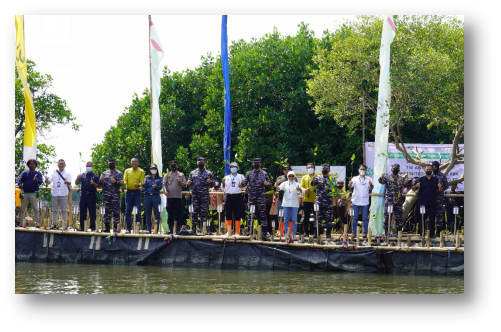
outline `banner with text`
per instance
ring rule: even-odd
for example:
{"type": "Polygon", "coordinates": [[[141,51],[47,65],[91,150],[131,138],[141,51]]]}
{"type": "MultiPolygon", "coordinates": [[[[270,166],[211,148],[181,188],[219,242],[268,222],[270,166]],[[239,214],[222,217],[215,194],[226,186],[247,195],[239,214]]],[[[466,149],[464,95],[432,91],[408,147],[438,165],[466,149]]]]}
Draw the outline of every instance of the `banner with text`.
{"type": "MultiPolygon", "coordinates": [[[[407,143],[405,145],[406,149],[411,156],[415,156],[416,151],[421,154],[421,159],[429,162],[438,161],[442,164],[451,158],[452,154],[452,144],[429,144],[407,143]]],[[[408,174],[409,178],[425,176],[424,170],[419,166],[407,162],[402,152],[398,151],[393,143],[388,143],[388,154],[386,172],[387,174],[391,173],[391,164],[400,164],[400,174],[403,175],[408,174]]],[[[373,178],[374,168],[374,156],[375,150],[373,142],[365,142],[366,153],[367,175],[373,178]]],[[[464,173],[464,164],[458,164],[446,175],[449,181],[457,179],[464,173]]],[[[458,184],[456,191],[464,191],[464,182],[458,184]]],[[[459,144],[460,149],[464,149],[464,144],[459,144]]]]}

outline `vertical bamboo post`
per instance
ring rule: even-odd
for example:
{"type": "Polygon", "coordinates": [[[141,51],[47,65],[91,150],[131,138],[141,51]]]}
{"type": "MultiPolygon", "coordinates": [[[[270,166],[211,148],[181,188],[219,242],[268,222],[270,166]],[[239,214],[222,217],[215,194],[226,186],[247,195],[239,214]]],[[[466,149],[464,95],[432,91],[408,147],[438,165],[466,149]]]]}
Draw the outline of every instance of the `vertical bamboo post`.
{"type": "Polygon", "coordinates": [[[398,230],[398,235],[397,246],[400,247],[401,247],[402,233],[401,229],[399,232],[398,230]]]}
{"type": "Polygon", "coordinates": [[[153,232],[153,234],[157,234],[158,232],[158,222],[157,220],[153,220],[154,227],[153,232]]]}
{"type": "Polygon", "coordinates": [[[459,230],[455,235],[455,247],[458,248],[459,248],[460,244],[460,237],[459,233],[460,235],[459,230]]]}
{"type": "MultiPolygon", "coordinates": [[[[72,190],[70,187],[69,194],[69,218],[67,219],[69,224],[71,222],[73,226],[73,218],[72,201],[72,190]]],[[[68,227],[68,225],[64,225],[64,228],[68,227]]]]}
{"type": "Polygon", "coordinates": [[[258,225],[257,234],[257,239],[259,242],[262,238],[262,226],[260,225],[258,225]]]}
{"type": "Polygon", "coordinates": [[[357,226],[356,241],[356,246],[358,247],[360,244],[360,227],[357,226]]]}
{"type": "Polygon", "coordinates": [[[411,247],[412,244],[411,239],[411,234],[408,234],[407,237],[407,246],[410,247],[411,247]]]}
{"type": "Polygon", "coordinates": [[[228,229],[228,236],[231,236],[232,234],[232,226],[229,226],[228,229]]]}
{"type": "Polygon", "coordinates": [[[203,222],[202,227],[202,234],[204,237],[207,233],[207,222],[203,222]]]}
{"type": "Polygon", "coordinates": [[[380,246],[380,237],[377,237],[377,246],[380,246]]]}
{"type": "Polygon", "coordinates": [[[171,230],[170,229],[168,230],[172,233],[170,234],[176,234],[177,226],[177,221],[174,221],[174,225],[173,228],[175,229],[171,230]]]}
{"type": "Polygon", "coordinates": [[[372,246],[371,235],[371,227],[368,227],[368,231],[367,236],[368,246],[370,247],[372,246]]]}
{"type": "Polygon", "coordinates": [[[444,238],[443,231],[441,231],[440,234],[440,248],[443,248],[444,246],[444,238]]]}
{"type": "Polygon", "coordinates": [[[430,248],[430,240],[431,242],[430,236],[431,232],[429,229],[427,232],[426,244],[427,248],[430,248]]]}
{"type": "Polygon", "coordinates": [[[347,236],[348,232],[348,224],[345,224],[344,227],[343,233],[343,237],[346,242],[348,242],[347,240],[348,234],[347,236]]]}

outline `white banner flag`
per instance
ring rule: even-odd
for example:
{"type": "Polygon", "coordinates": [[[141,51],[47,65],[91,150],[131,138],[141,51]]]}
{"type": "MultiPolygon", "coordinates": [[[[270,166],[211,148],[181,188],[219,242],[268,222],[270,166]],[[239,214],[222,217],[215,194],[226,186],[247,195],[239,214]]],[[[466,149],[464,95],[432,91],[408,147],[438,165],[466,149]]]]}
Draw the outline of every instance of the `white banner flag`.
{"type": "MultiPolygon", "coordinates": [[[[386,160],[389,130],[389,111],[391,96],[390,73],[390,46],[395,35],[395,27],[392,16],[384,16],[379,60],[380,66],[380,77],[379,86],[375,143],[374,179],[380,177],[382,173],[386,172],[386,160]]],[[[384,217],[384,197],[373,196],[371,202],[370,221],[369,225],[374,235],[384,234],[384,229],[383,225],[384,217]]],[[[378,183],[378,181],[374,181],[374,186],[373,193],[384,193],[385,186],[378,183]]]]}
{"type": "Polygon", "coordinates": [[[160,62],[165,54],[152,21],[150,21],[150,64],[152,85],[151,88],[151,129],[152,151],[153,163],[157,164],[158,168],[159,176],[162,176],[162,159],[161,136],[161,125],[159,107],[159,98],[161,89],[160,80],[160,62]]]}

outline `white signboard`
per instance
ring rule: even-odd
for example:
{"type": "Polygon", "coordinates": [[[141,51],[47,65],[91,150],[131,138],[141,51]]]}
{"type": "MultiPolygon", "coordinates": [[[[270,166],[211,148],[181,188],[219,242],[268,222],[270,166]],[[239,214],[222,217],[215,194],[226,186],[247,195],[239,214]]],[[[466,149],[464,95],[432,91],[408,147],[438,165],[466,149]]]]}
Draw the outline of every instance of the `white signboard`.
{"type": "MultiPolygon", "coordinates": [[[[405,145],[406,149],[411,156],[415,156],[416,147],[419,154],[421,152],[421,159],[431,163],[434,161],[438,161],[442,164],[451,158],[452,154],[452,144],[423,144],[409,143],[405,145]]],[[[403,175],[408,174],[409,178],[425,176],[424,170],[419,166],[407,162],[403,154],[399,151],[398,151],[393,143],[388,143],[387,174],[391,173],[391,164],[400,164],[400,174],[403,175]]],[[[374,166],[374,142],[365,142],[366,152],[367,175],[373,178],[374,166]]],[[[446,175],[449,181],[457,179],[464,173],[464,164],[458,164],[446,175]]],[[[457,191],[464,191],[464,182],[458,184],[457,191]]],[[[464,149],[464,144],[459,144],[460,149],[464,149]]]]}
{"type": "MultiPolygon", "coordinates": [[[[334,166],[330,165],[330,171],[329,175],[332,176],[333,181],[337,181],[337,178],[341,179],[345,182],[346,172],[346,167],[344,166],[334,166]]],[[[308,174],[307,171],[307,166],[291,166],[291,170],[295,173],[296,177],[298,180],[299,183],[300,181],[303,176],[308,174]]],[[[315,166],[315,174],[319,175],[323,173],[321,171],[322,167],[323,166],[315,166]]]]}

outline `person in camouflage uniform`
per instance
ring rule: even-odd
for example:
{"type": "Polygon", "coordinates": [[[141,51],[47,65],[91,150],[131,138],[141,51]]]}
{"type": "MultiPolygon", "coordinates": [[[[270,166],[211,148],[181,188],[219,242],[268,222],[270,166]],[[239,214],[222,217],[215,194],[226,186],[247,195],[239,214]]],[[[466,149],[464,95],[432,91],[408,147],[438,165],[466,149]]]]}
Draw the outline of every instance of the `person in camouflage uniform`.
{"type": "Polygon", "coordinates": [[[248,195],[248,205],[255,205],[259,224],[262,226],[262,240],[266,240],[267,230],[266,199],[266,193],[271,187],[272,182],[267,172],[261,169],[261,158],[253,158],[253,170],[248,172],[242,181],[242,185],[244,186],[248,185],[247,191],[248,195]]]}
{"type": "Polygon", "coordinates": [[[214,182],[214,177],[212,173],[205,168],[205,158],[198,157],[197,162],[198,168],[190,172],[187,184],[189,186],[193,183],[192,193],[193,215],[193,223],[192,228],[195,232],[197,225],[202,226],[204,222],[206,222],[208,218],[209,198],[209,189],[214,182]],[[197,223],[200,217],[200,224],[197,223]]]}
{"type": "Polygon", "coordinates": [[[449,187],[448,181],[446,175],[439,171],[440,164],[437,160],[432,163],[433,174],[438,178],[439,182],[442,186],[442,191],[437,194],[436,210],[435,214],[436,218],[436,234],[439,234],[443,227],[445,198],[444,196],[445,192],[449,187]]]}
{"type": "Polygon", "coordinates": [[[329,175],[330,165],[328,164],[322,164],[322,176],[318,178],[315,174],[312,178],[311,183],[312,186],[316,186],[316,202],[319,207],[318,218],[319,226],[318,233],[322,233],[323,228],[321,222],[325,219],[325,223],[327,238],[331,238],[331,233],[333,218],[333,198],[330,194],[331,191],[330,186],[334,183],[329,175]]]}
{"type": "MultiPolygon", "coordinates": [[[[389,231],[388,230],[388,223],[390,216],[388,212],[388,206],[393,204],[393,211],[395,218],[395,222],[397,231],[401,231],[403,227],[403,211],[402,207],[405,200],[404,196],[402,196],[404,187],[410,186],[410,183],[406,182],[403,177],[398,175],[400,171],[400,164],[393,164],[391,168],[393,174],[386,176],[384,172],[378,180],[379,183],[385,185],[385,208],[384,217],[385,215],[384,228],[385,232],[389,231]]],[[[393,236],[396,234],[390,233],[389,236],[393,236]]]]}
{"type": "Polygon", "coordinates": [[[110,232],[110,225],[112,214],[113,216],[114,225],[113,227],[115,231],[120,220],[120,186],[124,184],[122,173],[116,169],[116,160],[111,157],[108,161],[109,170],[103,172],[100,178],[100,182],[99,183],[102,188],[103,198],[103,203],[105,210],[104,218],[105,232],[110,232]]]}

